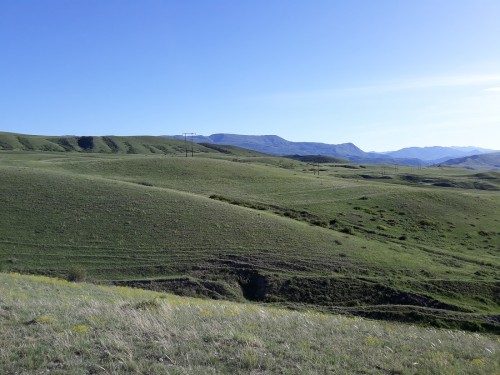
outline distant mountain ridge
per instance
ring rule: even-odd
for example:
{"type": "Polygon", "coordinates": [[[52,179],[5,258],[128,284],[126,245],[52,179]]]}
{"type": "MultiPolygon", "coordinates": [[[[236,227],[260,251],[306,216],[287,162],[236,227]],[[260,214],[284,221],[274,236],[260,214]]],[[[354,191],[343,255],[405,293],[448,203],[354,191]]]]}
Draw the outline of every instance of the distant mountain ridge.
{"type": "MultiPolygon", "coordinates": [[[[426,147],[414,147],[404,148],[396,151],[380,152],[365,152],[352,143],[330,144],[315,142],[292,142],[276,135],[246,135],[219,133],[208,136],[198,136],[188,137],[187,140],[198,143],[236,146],[272,155],[285,156],[295,155],[302,156],[320,155],[345,159],[352,162],[374,164],[400,164],[414,166],[423,166],[441,163],[450,159],[495,152],[496,151],[472,146],[466,147],[444,147],[440,146],[426,147]]],[[[178,139],[185,139],[183,135],[173,135],[168,137],[178,139]]]]}
{"type": "MultiPolygon", "coordinates": [[[[390,164],[423,165],[422,161],[414,158],[399,158],[373,152],[365,152],[352,143],[334,144],[330,144],[315,142],[294,142],[286,140],[276,135],[244,135],[219,133],[208,136],[198,136],[188,137],[187,140],[199,143],[211,143],[221,145],[229,145],[241,147],[268,154],[281,156],[290,155],[321,155],[346,159],[352,162],[362,163],[383,164],[390,164]]],[[[181,135],[174,135],[172,136],[165,136],[177,139],[186,139],[181,135]]]]}
{"type": "Polygon", "coordinates": [[[490,153],[478,155],[474,155],[448,160],[444,162],[437,164],[439,166],[452,166],[465,168],[469,169],[480,170],[491,170],[500,171],[500,152],[493,152],[495,153],[490,153]]]}
{"type": "MultiPolygon", "coordinates": [[[[335,145],[312,142],[294,142],[288,141],[276,135],[244,135],[219,133],[208,136],[200,136],[188,137],[188,139],[198,143],[208,143],[234,145],[245,148],[249,148],[261,152],[276,155],[302,154],[306,153],[313,154],[323,154],[327,156],[349,155],[364,156],[367,154],[352,143],[347,143],[335,145]],[[339,154],[337,155],[329,155],[331,154],[339,154]]],[[[166,136],[178,139],[184,139],[184,136],[175,135],[173,136],[166,136]]]]}
{"type": "MultiPolygon", "coordinates": [[[[292,142],[276,135],[244,135],[220,133],[207,136],[195,136],[186,138],[182,135],[166,136],[55,136],[29,135],[5,132],[0,132],[0,150],[48,151],[63,152],[82,152],[144,154],[152,153],[169,154],[186,153],[186,147],[184,140],[193,141],[198,144],[193,148],[194,152],[217,152],[227,154],[251,155],[264,154],[280,156],[323,156],[343,159],[355,163],[378,164],[397,164],[413,166],[425,166],[441,164],[445,165],[448,160],[478,155],[485,155],[500,152],[476,147],[412,147],[390,152],[365,152],[352,143],[334,144],[329,144],[317,142],[292,142]]],[[[491,164],[497,170],[499,163],[489,158],[482,168],[487,168],[491,164]]],[[[472,165],[477,165],[482,159],[473,159],[472,165]]]]}
{"type": "Polygon", "coordinates": [[[442,162],[451,159],[469,156],[473,155],[477,155],[495,152],[495,150],[486,149],[477,147],[451,147],[434,146],[430,147],[414,147],[404,148],[397,151],[384,152],[385,155],[398,158],[417,158],[427,162],[436,163],[442,162]]]}

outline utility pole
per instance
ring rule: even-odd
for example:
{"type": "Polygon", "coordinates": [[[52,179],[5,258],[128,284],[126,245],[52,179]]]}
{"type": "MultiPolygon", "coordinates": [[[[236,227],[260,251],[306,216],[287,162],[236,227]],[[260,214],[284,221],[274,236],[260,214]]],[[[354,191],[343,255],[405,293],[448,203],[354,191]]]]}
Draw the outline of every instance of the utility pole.
{"type": "Polygon", "coordinates": [[[318,162],[314,162],[314,161],[311,163],[309,163],[307,164],[312,166],[313,173],[315,176],[317,172],[318,177],[320,173],[320,163],[318,162]]]}
{"type": "Polygon", "coordinates": [[[185,156],[188,157],[188,152],[187,137],[190,136],[191,138],[191,153],[193,158],[194,156],[194,146],[193,137],[197,134],[195,133],[183,133],[183,134],[185,138],[185,156]]]}

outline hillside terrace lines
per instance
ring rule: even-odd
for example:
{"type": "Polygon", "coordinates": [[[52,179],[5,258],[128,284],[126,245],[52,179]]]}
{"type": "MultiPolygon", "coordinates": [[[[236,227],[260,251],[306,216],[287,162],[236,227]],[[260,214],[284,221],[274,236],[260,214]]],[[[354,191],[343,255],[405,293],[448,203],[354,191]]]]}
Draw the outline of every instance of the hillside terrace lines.
{"type": "MultiPolygon", "coordinates": [[[[204,257],[220,257],[226,254],[248,254],[250,249],[252,254],[246,258],[251,259],[260,259],[263,257],[279,257],[282,255],[286,255],[288,259],[294,259],[301,262],[312,261],[315,263],[320,263],[327,260],[331,261],[339,256],[334,253],[328,256],[321,252],[309,251],[299,256],[295,254],[297,250],[284,248],[276,249],[270,246],[252,246],[248,248],[244,246],[230,247],[226,246],[222,248],[209,244],[205,246],[198,246],[194,245],[177,243],[161,247],[146,245],[139,245],[135,247],[122,247],[112,246],[103,243],[99,245],[93,244],[89,245],[79,244],[66,244],[47,242],[32,242],[8,240],[1,240],[0,243],[7,245],[12,245],[12,249],[19,255],[36,255],[31,252],[24,252],[20,249],[27,247],[44,250],[39,256],[56,256],[65,255],[65,257],[105,257],[114,256],[118,257],[127,255],[129,259],[131,257],[143,256],[149,253],[150,257],[167,257],[171,258],[184,257],[192,257],[198,254],[205,254],[204,257]],[[68,253],[67,249],[80,250],[85,252],[72,252],[68,253]],[[54,252],[55,249],[60,249],[60,252],[54,252]]],[[[332,249],[341,246],[332,241],[332,249]]]]}
{"type": "MultiPolygon", "coordinates": [[[[26,259],[60,258],[65,263],[71,259],[88,258],[89,260],[96,259],[121,259],[125,261],[148,261],[155,260],[159,262],[176,262],[182,260],[195,262],[195,260],[208,261],[215,263],[236,262],[232,259],[237,256],[245,260],[246,264],[255,266],[264,267],[263,258],[270,264],[289,265],[283,269],[291,270],[297,267],[302,270],[307,269],[321,271],[325,269],[331,269],[338,265],[345,267],[355,267],[355,260],[337,256],[311,255],[308,258],[306,254],[297,255],[274,251],[269,249],[264,250],[252,249],[250,257],[247,249],[232,248],[221,250],[208,247],[204,248],[188,249],[177,248],[159,249],[143,248],[115,251],[103,253],[103,250],[116,250],[112,248],[61,246],[46,244],[31,244],[30,247],[50,250],[37,253],[23,251],[17,247],[13,248],[15,257],[29,257],[26,259]],[[67,247],[77,250],[85,249],[85,253],[79,252],[75,253],[66,251],[67,247]],[[61,252],[54,252],[54,248],[61,248],[61,252]],[[280,255],[286,255],[286,259],[281,259],[280,255]]],[[[6,249],[0,252],[8,255],[9,251],[6,249]]],[[[54,259],[48,260],[53,263],[54,259]]]]}

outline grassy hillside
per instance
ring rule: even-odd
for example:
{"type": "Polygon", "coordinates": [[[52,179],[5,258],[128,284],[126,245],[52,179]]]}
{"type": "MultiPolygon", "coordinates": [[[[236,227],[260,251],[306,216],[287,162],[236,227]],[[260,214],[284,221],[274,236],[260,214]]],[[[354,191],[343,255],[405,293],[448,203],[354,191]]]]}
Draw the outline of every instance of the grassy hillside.
{"type": "MultiPolygon", "coordinates": [[[[185,155],[186,151],[186,144],[184,140],[180,140],[162,137],[147,136],[39,136],[0,132],[0,150],[19,151],[42,151],[65,152],[105,153],[118,154],[154,154],[185,155]]],[[[236,154],[239,152],[243,155],[257,155],[258,153],[236,147],[214,149],[189,142],[187,145],[189,156],[193,153],[213,153],[236,154]]]]}
{"type": "Polygon", "coordinates": [[[433,246],[437,245],[444,250],[451,248],[456,252],[472,253],[469,248],[480,246],[482,255],[490,254],[494,258],[498,249],[498,217],[500,180],[493,175],[469,174],[464,171],[457,176],[443,170],[418,170],[400,167],[392,177],[388,172],[394,170],[388,167],[383,176],[378,167],[356,169],[344,168],[340,173],[334,168],[323,167],[319,177],[307,172],[310,167],[304,164],[299,172],[296,168],[274,168],[268,165],[237,163],[233,160],[192,159],[161,159],[130,158],[109,160],[93,159],[85,163],[73,162],[53,163],[53,167],[88,175],[97,175],[111,179],[140,183],[145,181],[153,186],[191,192],[206,197],[215,195],[235,204],[261,206],[270,210],[288,212],[288,217],[298,216],[302,212],[320,225],[351,233],[357,231],[368,239],[394,240],[398,243],[433,246]],[[403,243],[399,240],[400,236],[407,236],[403,243]]]}
{"type": "Polygon", "coordinates": [[[284,156],[286,157],[295,160],[301,161],[307,163],[322,163],[320,164],[329,163],[345,163],[343,164],[349,163],[349,161],[342,159],[329,156],[317,155],[287,155],[289,156],[284,156]]]}
{"type": "Polygon", "coordinates": [[[424,169],[346,164],[323,164],[319,176],[313,174],[307,164],[279,158],[209,153],[193,158],[135,155],[76,153],[25,153],[12,151],[0,153],[0,202],[3,214],[0,218],[0,263],[5,270],[40,273],[65,277],[71,267],[80,267],[91,278],[179,293],[237,300],[248,300],[388,319],[419,321],[441,326],[498,331],[500,266],[498,257],[500,197],[498,176],[453,169],[424,169]]]}
{"type": "Polygon", "coordinates": [[[136,289],[92,285],[42,277],[0,273],[2,292],[0,299],[0,373],[55,374],[301,374],[349,373],[394,374],[495,374],[500,371],[500,344],[497,338],[458,331],[441,330],[309,312],[301,313],[254,305],[185,298],[136,289]]]}

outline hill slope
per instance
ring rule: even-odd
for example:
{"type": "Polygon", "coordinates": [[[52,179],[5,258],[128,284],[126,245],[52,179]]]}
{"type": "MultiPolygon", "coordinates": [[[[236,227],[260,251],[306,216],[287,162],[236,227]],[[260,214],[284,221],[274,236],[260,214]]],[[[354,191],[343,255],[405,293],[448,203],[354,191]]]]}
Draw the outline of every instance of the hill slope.
{"type": "MultiPolygon", "coordinates": [[[[426,185],[429,177],[399,172],[398,178],[380,179],[368,168],[338,170],[336,164],[315,177],[302,163],[266,165],[263,157],[169,158],[152,156],[63,153],[33,153],[3,152],[0,167],[0,202],[3,214],[0,218],[0,263],[4,269],[64,276],[72,266],[79,265],[92,278],[192,295],[269,302],[390,319],[421,321],[453,327],[499,330],[496,314],[499,304],[498,220],[499,194],[491,190],[454,189],[426,185]]],[[[458,177],[468,182],[485,177],[472,175],[458,177]]],[[[496,180],[488,179],[488,186],[496,186],[496,180]]]]}
{"type": "Polygon", "coordinates": [[[70,283],[44,277],[0,273],[0,283],[3,291],[0,308],[0,373],[103,374],[238,374],[261,373],[277,374],[372,373],[422,374],[455,373],[493,374],[500,370],[500,345],[495,338],[476,334],[378,322],[316,313],[301,313],[253,305],[182,298],[143,290],[70,283]]]}
{"type": "Polygon", "coordinates": [[[100,153],[111,154],[155,154],[178,155],[189,155],[203,153],[217,153],[238,155],[245,156],[257,156],[259,153],[237,147],[225,148],[215,148],[209,144],[208,147],[194,143],[162,137],[147,136],[41,136],[0,132],[0,150],[19,151],[37,151],[70,152],[100,153]]]}

